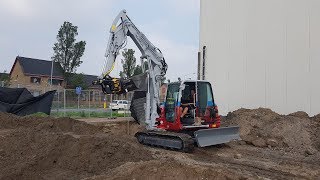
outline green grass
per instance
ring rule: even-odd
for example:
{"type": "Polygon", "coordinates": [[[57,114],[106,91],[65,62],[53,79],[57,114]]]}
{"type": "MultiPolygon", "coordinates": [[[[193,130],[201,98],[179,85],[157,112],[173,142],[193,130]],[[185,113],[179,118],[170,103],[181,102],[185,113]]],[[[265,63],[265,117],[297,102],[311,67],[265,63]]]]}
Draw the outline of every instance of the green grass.
{"type": "Polygon", "coordinates": [[[36,112],[38,113],[31,114],[27,116],[36,117],[48,117],[48,115],[44,113],[40,112],[36,112]]]}
{"type": "MultiPolygon", "coordinates": [[[[104,118],[111,117],[111,113],[109,112],[89,112],[81,111],[79,112],[51,112],[51,116],[58,117],[62,117],[79,118],[104,118]]],[[[130,115],[130,113],[123,114],[123,113],[112,112],[112,117],[129,117],[130,115]]]]}
{"type": "MultiPolygon", "coordinates": [[[[77,109],[78,107],[78,105],[76,104],[72,105],[66,105],[65,109],[66,108],[67,109],[77,109]]],[[[52,109],[64,108],[64,105],[62,104],[56,105],[58,104],[53,104],[52,107],[52,109]]],[[[83,109],[85,109],[89,108],[89,105],[88,104],[82,105],[84,104],[80,104],[79,107],[81,109],[85,108],[83,109]]],[[[103,108],[103,105],[90,105],[90,108],[99,108],[103,108]]]]}

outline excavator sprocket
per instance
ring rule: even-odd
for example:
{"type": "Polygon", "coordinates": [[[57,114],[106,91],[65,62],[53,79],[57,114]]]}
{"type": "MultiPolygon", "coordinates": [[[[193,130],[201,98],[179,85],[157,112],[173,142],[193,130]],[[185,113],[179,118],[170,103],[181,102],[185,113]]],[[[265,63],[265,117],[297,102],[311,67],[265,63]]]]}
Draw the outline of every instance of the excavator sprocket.
{"type": "Polygon", "coordinates": [[[164,148],[164,149],[168,149],[185,152],[192,152],[194,148],[194,142],[193,138],[189,135],[188,134],[178,133],[166,131],[161,131],[145,130],[147,131],[136,132],[135,136],[139,142],[140,143],[146,145],[164,148]]]}

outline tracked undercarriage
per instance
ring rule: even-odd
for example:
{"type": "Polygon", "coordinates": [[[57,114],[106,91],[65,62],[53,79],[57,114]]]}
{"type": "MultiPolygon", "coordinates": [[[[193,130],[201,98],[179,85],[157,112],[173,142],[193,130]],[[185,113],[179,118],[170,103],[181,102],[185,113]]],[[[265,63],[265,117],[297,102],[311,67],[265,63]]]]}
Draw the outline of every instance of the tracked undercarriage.
{"type": "Polygon", "coordinates": [[[136,132],[135,136],[139,142],[140,143],[146,145],[158,147],[185,152],[192,152],[194,148],[194,141],[192,137],[190,135],[181,133],[177,133],[166,131],[144,131],[140,132],[136,132]]]}

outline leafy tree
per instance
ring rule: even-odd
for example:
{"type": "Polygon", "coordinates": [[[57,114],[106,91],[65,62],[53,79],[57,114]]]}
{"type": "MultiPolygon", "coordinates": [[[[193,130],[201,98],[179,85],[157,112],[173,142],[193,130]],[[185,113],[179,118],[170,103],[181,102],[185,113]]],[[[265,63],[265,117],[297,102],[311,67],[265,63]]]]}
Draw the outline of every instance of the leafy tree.
{"type": "Polygon", "coordinates": [[[139,65],[137,65],[134,70],[133,76],[137,75],[142,74],[142,67],[139,65]]]}
{"type": "MultiPolygon", "coordinates": [[[[142,74],[142,67],[139,65],[137,65],[134,70],[134,71],[133,75],[137,75],[142,74]]],[[[161,83],[162,84],[164,84],[166,79],[165,75],[163,78],[162,76],[161,83]]],[[[146,60],[144,63],[144,67],[146,68],[147,71],[148,67],[146,60]]]]}
{"type": "MultiPolygon", "coordinates": [[[[119,74],[121,78],[131,78],[132,76],[142,74],[142,66],[138,65],[136,65],[136,59],[134,56],[135,51],[131,49],[124,49],[123,53],[122,51],[122,56],[125,58],[121,60],[121,62],[123,66],[123,71],[120,71],[120,74],[119,74]]],[[[146,61],[143,63],[146,70],[148,70],[148,62],[146,61]]],[[[161,84],[163,84],[165,82],[166,78],[167,77],[163,77],[161,80],[161,84]]]]}
{"type": "Polygon", "coordinates": [[[1,75],[0,73],[0,86],[4,85],[5,86],[9,86],[10,84],[10,75],[6,73],[6,71],[5,69],[1,75]]]}
{"type": "Polygon", "coordinates": [[[136,58],[134,56],[135,51],[132,49],[124,49],[124,51],[122,51],[122,56],[125,58],[120,60],[122,61],[121,62],[123,67],[123,71],[120,71],[120,74],[119,74],[121,78],[128,78],[133,77],[136,66],[136,58]]]}
{"type": "MultiPolygon", "coordinates": [[[[135,67],[134,74],[132,75],[138,75],[143,73],[142,68],[142,66],[138,65],[135,67]]],[[[146,60],[144,63],[144,66],[147,71],[148,69],[148,65],[146,60]]]]}
{"type": "Polygon", "coordinates": [[[82,73],[78,74],[74,73],[70,75],[69,78],[68,84],[69,88],[72,88],[73,89],[79,86],[83,88],[81,89],[87,89],[88,86],[87,85],[84,79],[84,74],[82,73]]]}
{"type": "Polygon", "coordinates": [[[83,55],[85,50],[86,41],[82,41],[76,42],[75,38],[78,34],[77,30],[78,28],[77,26],[73,26],[72,23],[68,22],[64,22],[62,26],[60,28],[58,32],[57,39],[58,42],[55,43],[53,48],[54,52],[54,55],[52,56],[52,60],[61,64],[64,73],[66,78],[72,73],[75,72],[77,67],[79,67],[82,62],[80,59],[83,55]]]}

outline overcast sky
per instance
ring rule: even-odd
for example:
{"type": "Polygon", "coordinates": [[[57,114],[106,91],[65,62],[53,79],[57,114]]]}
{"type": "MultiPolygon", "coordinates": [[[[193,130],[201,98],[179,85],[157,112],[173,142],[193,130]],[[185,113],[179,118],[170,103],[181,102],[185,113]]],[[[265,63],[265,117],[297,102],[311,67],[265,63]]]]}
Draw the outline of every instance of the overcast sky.
{"type": "MultiPolygon", "coordinates": [[[[197,56],[199,33],[199,0],[59,0],[0,0],[0,71],[10,70],[16,56],[22,56],[41,59],[50,60],[53,53],[52,47],[56,41],[56,37],[58,30],[64,21],[69,21],[78,27],[78,33],[77,40],[85,40],[87,43],[85,52],[82,58],[83,62],[76,72],[88,74],[99,75],[105,60],[104,55],[109,35],[109,29],[113,20],[122,9],[126,9],[128,15],[135,24],[147,37],[156,46],[162,51],[166,59],[168,66],[167,79],[176,80],[179,76],[183,79],[190,77],[196,77],[197,56]]],[[[120,60],[122,58],[118,56],[116,67],[112,74],[118,76],[119,72],[122,68],[120,60]]],[[[132,48],[138,50],[131,40],[125,48],[132,48]]],[[[135,55],[138,61],[141,53],[136,52],[135,55]]]]}

